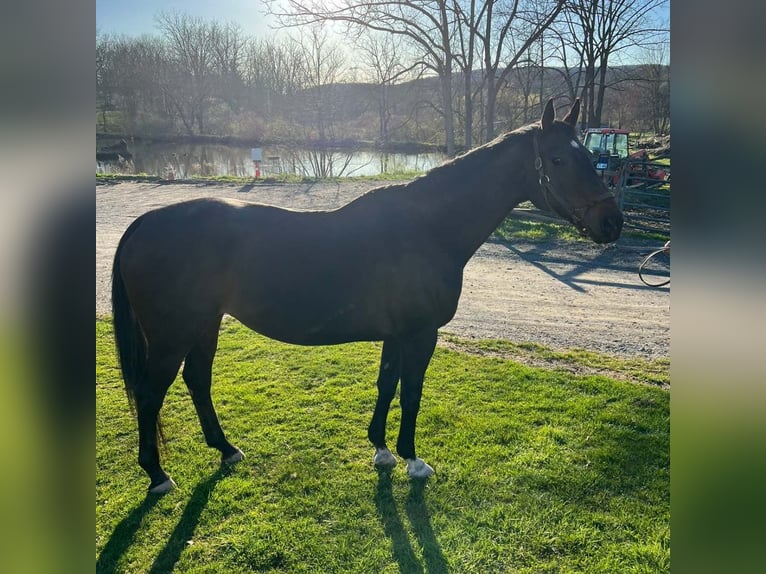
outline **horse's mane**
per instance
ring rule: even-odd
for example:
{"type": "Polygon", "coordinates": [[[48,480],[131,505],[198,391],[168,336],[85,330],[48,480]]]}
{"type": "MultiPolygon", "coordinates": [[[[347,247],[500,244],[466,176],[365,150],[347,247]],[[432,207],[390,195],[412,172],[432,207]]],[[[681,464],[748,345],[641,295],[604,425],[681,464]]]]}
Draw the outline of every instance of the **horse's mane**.
{"type": "Polygon", "coordinates": [[[374,188],[357,197],[352,203],[365,198],[370,200],[374,196],[378,197],[392,193],[398,193],[405,189],[413,191],[424,192],[432,188],[431,184],[443,179],[452,179],[457,170],[463,171],[469,169],[465,161],[480,163],[488,155],[518,144],[525,140],[528,135],[541,128],[538,121],[501,134],[489,142],[465,152],[453,158],[448,159],[438,166],[406,183],[400,184],[390,184],[374,188]]]}
{"type": "Polygon", "coordinates": [[[518,144],[525,140],[529,134],[540,129],[540,124],[537,122],[501,134],[492,140],[480,146],[467,151],[453,158],[446,160],[438,166],[433,168],[423,175],[413,180],[413,184],[421,180],[428,180],[439,179],[443,177],[451,177],[456,169],[466,169],[465,160],[481,162],[487,155],[496,153],[501,150],[518,144]]]}

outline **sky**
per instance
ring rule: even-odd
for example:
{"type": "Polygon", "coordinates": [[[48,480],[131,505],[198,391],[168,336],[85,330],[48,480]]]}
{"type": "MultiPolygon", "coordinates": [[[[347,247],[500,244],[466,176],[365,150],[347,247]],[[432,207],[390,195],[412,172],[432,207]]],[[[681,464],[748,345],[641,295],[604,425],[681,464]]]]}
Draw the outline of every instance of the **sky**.
{"type": "MultiPolygon", "coordinates": [[[[233,22],[239,24],[244,32],[250,35],[261,38],[273,35],[275,31],[268,26],[273,21],[266,15],[263,0],[96,0],[96,32],[119,35],[138,36],[144,34],[160,34],[154,18],[158,13],[177,11],[208,20],[215,20],[222,23],[233,22]]],[[[658,9],[656,14],[659,20],[667,25],[670,20],[670,1],[664,8],[658,9]]],[[[623,54],[621,63],[632,63],[634,58],[640,61],[641,55],[630,53],[623,54]]]]}
{"type": "MultiPolygon", "coordinates": [[[[136,35],[158,33],[155,23],[155,15],[162,11],[170,12],[175,11],[183,12],[196,17],[223,22],[233,21],[239,24],[245,32],[258,36],[270,35],[273,31],[269,27],[269,19],[264,13],[263,0],[96,0],[96,25],[99,32],[114,34],[136,35]]],[[[669,22],[669,2],[667,7],[661,10],[658,14],[663,21],[669,22]]]]}
{"type": "Polygon", "coordinates": [[[239,24],[245,32],[259,36],[269,35],[271,31],[268,27],[262,0],[129,0],[96,0],[96,27],[98,32],[121,35],[137,36],[145,33],[150,34],[158,33],[155,21],[155,15],[162,11],[169,12],[178,11],[196,17],[223,22],[233,21],[239,24]]]}

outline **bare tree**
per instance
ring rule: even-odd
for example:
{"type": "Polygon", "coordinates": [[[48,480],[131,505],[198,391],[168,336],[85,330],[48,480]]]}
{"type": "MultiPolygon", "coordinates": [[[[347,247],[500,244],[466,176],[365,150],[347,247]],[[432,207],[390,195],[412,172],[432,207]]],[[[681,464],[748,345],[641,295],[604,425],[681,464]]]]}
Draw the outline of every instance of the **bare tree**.
{"type": "Polygon", "coordinates": [[[303,51],[299,43],[289,37],[282,39],[268,39],[250,43],[245,60],[244,73],[244,80],[251,98],[249,102],[251,108],[258,110],[268,118],[272,119],[280,115],[292,123],[294,116],[293,98],[304,86],[303,51]]]}
{"type": "MultiPolygon", "coordinates": [[[[571,26],[572,22],[568,12],[564,12],[564,18],[560,18],[551,26],[549,35],[552,39],[551,58],[555,64],[551,69],[560,75],[564,89],[571,103],[581,94],[581,85],[584,78],[583,70],[585,62],[583,44],[579,42],[571,42],[574,33],[571,26]]],[[[587,120],[584,111],[581,115],[581,121],[584,126],[587,120]]]]}
{"type": "Polygon", "coordinates": [[[193,134],[196,126],[198,133],[204,133],[206,112],[209,108],[214,89],[214,37],[213,28],[209,23],[182,13],[161,13],[157,18],[157,24],[164,34],[170,55],[170,66],[166,79],[166,95],[175,107],[188,133],[193,134]]]}
{"type": "MultiPolygon", "coordinates": [[[[575,67],[584,75],[582,81],[576,80],[582,97],[584,110],[581,114],[583,127],[601,125],[605,93],[609,86],[608,75],[610,64],[625,50],[664,41],[668,31],[661,23],[655,21],[654,16],[656,9],[667,4],[667,0],[568,0],[564,18],[564,26],[559,29],[561,44],[560,58],[573,56],[576,61],[575,67]]],[[[570,79],[570,88],[575,87],[570,79]]]]}
{"type": "Polygon", "coordinates": [[[644,70],[645,79],[643,85],[644,101],[649,109],[645,112],[651,119],[653,132],[658,135],[665,135],[668,131],[670,120],[670,71],[668,53],[669,43],[661,43],[647,49],[647,63],[640,67],[644,70]]]}
{"type": "Polygon", "coordinates": [[[400,37],[418,49],[421,64],[440,79],[441,111],[444,124],[445,144],[449,155],[454,154],[454,122],[452,88],[453,64],[454,59],[452,41],[455,23],[451,0],[401,0],[390,2],[372,2],[368,0],[288,0],[282,1],[267,0],[267,8],[282,25],[288,27],[328,21],[346,23],[350,33],[358,34],[365,30],[372,30],[400,37]]]}
{"type": "Polygon", "coordinates": [[[204,21],[177,13],[159,15],[158,34],[138,38],[97,35],[96,57],[98,129],[148,134],[182,131],[190,135],[238,132],[281,139],[334,140],[376,137],[384,143],[394,138],[446,144],[451,153],[458,137],[467,148],[494,136],[496,125],[530,121],[534,107],[550,95],[568,94],[570,98],[583,97],[585,124],[608,121],[635,123],[647,119],[645,129],[667,132],[669,71],[662,27],[653,25],[650,13],[640,21],[640,10],[663,3],[658,0],[567,0],[572,9],[562,13],[563,0],[440,0],[373,2],[358,0],[289,0],[304,11],[283,16],[290,24],[337,22],[357,48],[355,70],[370,86],[349,85],[349,68],[339,61],[344,45],[334,46],[320,29],[258,41],[244,34],[236,25],[204,21]],[[634,7],[634,17],[613,22],[617,27],[612,34],[607,30],[618,8],[634,7]],[[631,66],[618,66],[622,54],[631,55],[631,66]],[[638,41],[648,49],[638,52],[632,49],[638,41]],[[549,81],[561,74],[561,85],[549,81]]]}
{"type": "Polygon", "coordinates": [[[101,114],[101,128],[104,132],[108,130],[107,119],[107,113],[116,109],[116,93],[117,71],[115,67],[115,42],[109,35],[97,35],[96,42],[96,84],[97,106],[101,114]]]}
{"type": "Polygon", "coordinates": [[[107,131],[107,111],[121,110],[122,114],[121,128],[131,132],[135,131],[142,117],[152,114],[159,117],[170,117],[163,105],[162,94],[157,74],[165,57],[164,49],[161,43],[155,38],[145,36],[137,38],[101,36],[97,38],[96,52],[97,58],[97,95],[101,116],[102,130],[107,131]]]}
{"type": "Polygon", "coordinates": [[[373,32],[358,37],[357,46],[362,55],[364,67],[371,83],[378,119],[378,133],[379,141],[385,146],[390,142],[390,126],[392,115],[393,102],[390,95],[391,89],[394,85],[418,67],[417,63],[408,65],[405,60],[401,39],[392,35],[373,32]]]}
{"type": "Polygon", "coordinates": [[[484,84],[483,80],[476,85],[474,77],[474,68],[476,59],[478,55],[477,48],[479,40],[479,26],[484,16],[488,3],[477,0],[453,0],[453,8],[458,17],[457,36],[457,44],[459,48],[455,55],[455,59],[461,70],[463,78],[463,108],[464,148],[469,149],[473,146],[474,112],[474,101],[484,84]]]}
{"type": "Polygon", "coordinates": [[[213,72],[216,77],[214,91],[216,96],[227,103],[230,109],[236,112],[240,110],[244,93],[244,82],[242,76],[242,71],[246,57],[247,39],[239,25],[232,23],[222,24],[214,22],[210,24],[210,47],[212,51],[212,66],[213,72]]]}
{"type": "Polygon", "coordinates": [[[318,23],[302,30],[300,36],[294,40],[300,48],[303,91],[299,94],[302,102],[303,119],[299,122],[303,129],[305,140],[315,140],[318,145],[302,154],[294,153],[293,162],[299,165],[304,174],[319,177],[342,176],[350,164],[353,154],[334,152],[326,146],[336,139],[336,121],[342,110],[343,104],[337,95],[337,85],[343,75],[345,68],[345,60],[340,47],[329,38],[327,31],[318,23]]]}
{"type": "Polygon", "coordinates": [[[339,46],[330,41],[326,32],[320,25],[314,25],[303,31],[297,41],[301,48],[305,107],[308,115],[302,123],[308,137],[310,135],[322,142],[334,139],[334,120],[340,104],[333,96],[335,85],[341,77],[345,62],[339,46]]]}
{"type": "Polygon", "coordinates": [[[529,123],[535,117],[540,117],[539,113],[533,115],[532,110],[538,107],[534,104],[539,104],[540,100],[540,95],[535,96],[533,92],[538,85],[537,82],[542,75],[542,67],[538,65],[529,58],[519,63],[516,74],[514,74],[517,84],[520,90],[521,110],[519,120],[522,124],[529,123]]]}
{"type": "Polygon", "coordinates": [[[486,94],[484,119],[486,141],[492,140],[495,133],[496,107],[498,94],[502,86],[507,82],[509,75],[527,55],[530,48],[545,30],[552,24],[563,8],[564,4],[563,0],[554,0],[542,2],[527,2],[520,0],[488,0],[482,29],[479,33],[483,58],[486,94]]]}

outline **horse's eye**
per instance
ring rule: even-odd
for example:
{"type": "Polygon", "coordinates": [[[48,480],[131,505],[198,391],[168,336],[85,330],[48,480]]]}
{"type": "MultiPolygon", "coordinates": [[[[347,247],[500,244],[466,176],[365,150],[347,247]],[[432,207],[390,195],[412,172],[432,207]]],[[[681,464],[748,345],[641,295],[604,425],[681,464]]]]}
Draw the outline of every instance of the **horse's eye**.
{"type": "Polygon", "coordinates": [[[559,157],[555,157],[553,158],[552,159],[552,163],[557,166],[562,164],[562,159],[559,157]]]}

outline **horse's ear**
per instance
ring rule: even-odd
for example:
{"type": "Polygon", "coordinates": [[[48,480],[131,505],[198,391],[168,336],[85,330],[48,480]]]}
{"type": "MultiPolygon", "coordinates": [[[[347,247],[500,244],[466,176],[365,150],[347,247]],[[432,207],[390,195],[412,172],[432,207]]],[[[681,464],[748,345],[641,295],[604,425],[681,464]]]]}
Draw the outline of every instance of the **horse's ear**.
{"type": "Polygon", "coordinates": [[[574,127],[572,128],[576,128],[578,118],[580,109],[580,98],[576,98],[569,112],[565,117],[563,121],[574,127]]]}
{"type": "Polygon", "coordinates": [[[552,126],[555,116],[555,111],[553,105],[553,98],[550,98],[547,103],[544,109],[541,120],[541,125],[543,130],[546,130],[552,126]]]}

